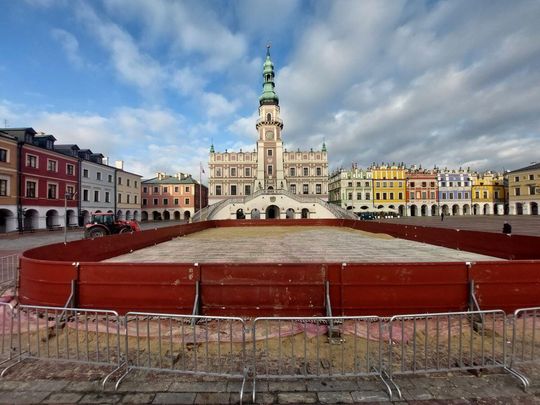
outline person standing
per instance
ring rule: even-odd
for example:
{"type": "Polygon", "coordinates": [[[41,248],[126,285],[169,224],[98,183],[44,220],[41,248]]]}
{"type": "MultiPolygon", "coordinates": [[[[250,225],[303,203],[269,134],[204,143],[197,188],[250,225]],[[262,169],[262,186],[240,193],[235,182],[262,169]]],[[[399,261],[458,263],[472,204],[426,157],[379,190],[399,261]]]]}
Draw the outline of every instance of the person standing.
{"type": "Polygon", "coordinates": [[[512,229],[511,225],[507,222],[505,221],[503,225],[502,232],[502,233],[507,235],[511,235],[512,229]]]}
{"type": "Polygon", "coordinates": [[[444,221],[444,212],[441,212],[441,222],[444,221]]]}

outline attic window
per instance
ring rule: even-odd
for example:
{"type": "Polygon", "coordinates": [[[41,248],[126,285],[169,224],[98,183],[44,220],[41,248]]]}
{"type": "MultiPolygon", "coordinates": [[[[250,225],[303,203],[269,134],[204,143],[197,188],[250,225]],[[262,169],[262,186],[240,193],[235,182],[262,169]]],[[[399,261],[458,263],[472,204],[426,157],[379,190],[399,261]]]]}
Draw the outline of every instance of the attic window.
{"type": "Polygon", "coordinates": [[[267,116],[267,121],[270,121],[268,122],[272,121],[272,117],[270,113],[268,113],[267,116]]]}

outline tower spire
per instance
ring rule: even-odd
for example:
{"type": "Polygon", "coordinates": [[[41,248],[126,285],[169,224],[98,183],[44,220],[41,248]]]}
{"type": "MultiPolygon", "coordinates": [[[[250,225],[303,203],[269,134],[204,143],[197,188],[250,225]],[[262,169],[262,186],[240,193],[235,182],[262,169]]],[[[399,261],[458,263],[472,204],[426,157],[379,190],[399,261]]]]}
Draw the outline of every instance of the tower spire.
{"type": "Polygon", "coordinates": [[[260,105],[267,104],[275,105],[279,105],[279,99],[274,89],[275,88],[274,77],[274,66],[271,60],[270,53],[270,49],[271,45],[270,42],[267,46],[266,57],[263,67],[263,91],[259,99],[260,105]]]}

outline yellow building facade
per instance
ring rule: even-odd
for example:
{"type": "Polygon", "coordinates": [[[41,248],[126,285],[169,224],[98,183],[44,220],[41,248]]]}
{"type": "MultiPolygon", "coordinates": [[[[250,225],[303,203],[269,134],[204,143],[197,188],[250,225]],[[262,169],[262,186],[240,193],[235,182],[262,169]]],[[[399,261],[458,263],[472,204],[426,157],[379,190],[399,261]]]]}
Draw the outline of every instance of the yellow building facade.
{"type": "Polygon", "coordinates": [[[483,173],[473,173],[471,176],[472,215],[500,215],[504,214],[505,193],[504,180],[503,175],[495,172],[488,171],[483,173]]]}
{"type": "Polygon", "coordinates": [[[372,165],[369,169],[372,173],[373,191],[374,207],[385,211],[394,212],[402,216],[406,215],[406,170],[404,164],[390,164],[386,165],[372,165]]]}

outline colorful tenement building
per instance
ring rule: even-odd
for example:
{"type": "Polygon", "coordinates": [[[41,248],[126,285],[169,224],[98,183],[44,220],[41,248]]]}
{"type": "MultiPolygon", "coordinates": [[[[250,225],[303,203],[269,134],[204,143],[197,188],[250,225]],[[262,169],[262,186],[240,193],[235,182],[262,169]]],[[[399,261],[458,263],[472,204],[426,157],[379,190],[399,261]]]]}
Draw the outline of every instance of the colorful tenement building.
{"type": "Polygon", "coordinates": [[[374,208],[381,210],[388,210],[397,212],[401,216],[406,216],[406,169],[403,163],[399,164],[392,163],[392,164],[385,164],[377,165],[373,164],[368,170],[372,173],[373,185],[374,208]]]}
{"type": "Polygon", "coordinates": [[[420,167],[412,166],[407,172],[406,176],[407,180],[407,216],[435,216],[439,214],[438,197],[438,188],[437,173],[435,169],[427,170],[420,167]]]}
{"type": "Polygon", "coordinates": [[[208,206],[208,188],[184,173],[178,173],[173,176],[160,172],[154,178],[142,181],[142,221],[151,220],[151,221],[162,220],[190,220],[194,214],[202,208],[208,206]]]}
{"type": "Polygon", "coordinates": [[[511,215],[539,215],[540,195],[540,163],[534,163],[530,165],[507,173],[506,176],[507,180],[508,210],[511,215]]]}
{"type": "Polygon", "coordinates": [[[472,214],[475,215],[503,215],[505,211],[505,197],[504,178],[501,174],[490,171],[482,173],[474,173],[471,175],[472,183],[471,191],[472,207],[472,214]]]}

